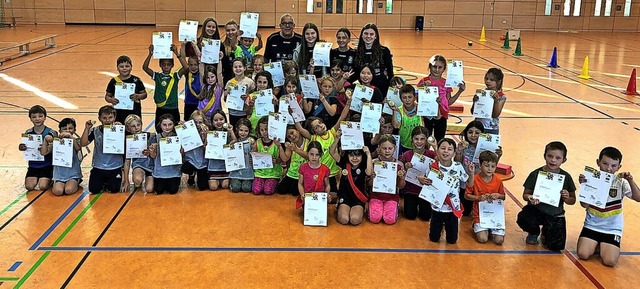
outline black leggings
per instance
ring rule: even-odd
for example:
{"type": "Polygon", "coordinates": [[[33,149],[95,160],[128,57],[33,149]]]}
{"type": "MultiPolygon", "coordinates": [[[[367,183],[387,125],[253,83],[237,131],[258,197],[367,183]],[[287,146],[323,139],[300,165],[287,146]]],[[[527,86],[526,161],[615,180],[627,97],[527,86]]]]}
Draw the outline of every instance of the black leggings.
{"type": "Polygon", "coordinates": [[[162,193],[167,192],[170,194],[175,194],[178,192],[180,184],[180,177],[170,178],[155,178],[154,176],[154,192],[157,194],[164,194],[162,193]]]}
{"type": "Polygon", "coordinates": [[[194,111],[198,109],[198,104],[186,104],[185,102],[184,107],[184,121],[188,121],[189,120],[191,115],[194,111]]]}
{"type": "Polygon", "coordinates": [[[429,233],[429,237],[432,242],[439,242],[441,236],[443,225],[444,225],[446,236],[446,242],[450,244],[456,244],[458,237],[458,219],[452,212],[442,213],[444,212],[432,211],[432,217],[430,223],[429,233]]]}
{"type": "Polygon", "coordinates": [[[566,221],[565,217],[555,217],[544,213],[536,208],[532,205],[529,204],[524,207],[517,217],[517,223],[522,230],[530,234],[537,235],[541,233],[546,238],[543,238],[543,244],[547,249],[555,251],[563,250],[565,248],[566,238],[566,221]],[[540,228],[542,225],[542,231],[540,228]]]}
{"type": "Polygon", "coordinates": [[[122,182],[122,169],[120,168],[115,169],[111,170],[105,170],[96,168],[92,168],[90,172],[89,183],[89,193],[96,194],[105,189],[110,192],[113,193],[119,192],[122,182]]]}
{"type": "Polygon", "coordinates": [[[299,195],[298,184],[299,179],[294,179],[288,176],[285,176],[279,183],[277,187],[277,192],[280,194],[290,194],[294,196],[295,196],[299,195]]]}
{"type": "Polygon", "coordinates": [[[202,169],[198,169],[194,167],[191,163],[187,162],[183,163],[183,164],[181,168],[181,172],[185,174],[191,175],[195,173],[196,175],[196,184],[199,191],[205,190],[209,188],[208,183],[208,168],[206,167],[202,169]]]}
{"type": "Polygon", "coordinates": [[[417,216],[421,220],[426,221],[430,221],[432,212],[431,204],[427,201],[418,197],[418,195],[408,193],[404,193],[404,214],[407,219],[414,220],[417,216]]]}
{"type": "Polygon", "coordinates": [[[447,128],[447,119],[443,117],[439,118],[441,119],[432,119],[424,118],[424,121],[426,129],[433,135],[437,142],[438,141],[439,141],[445,137],[447,128]]]}

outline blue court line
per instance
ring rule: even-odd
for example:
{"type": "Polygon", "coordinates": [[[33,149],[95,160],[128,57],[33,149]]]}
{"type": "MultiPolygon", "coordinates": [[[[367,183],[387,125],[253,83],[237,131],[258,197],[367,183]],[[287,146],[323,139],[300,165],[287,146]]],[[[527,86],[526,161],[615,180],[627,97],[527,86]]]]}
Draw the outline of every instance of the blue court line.
{"type": "Polygon", "coordinates": [[[20,261],[16,261],[8,270],[8,272],[12,272],[16,270],[17,270],[17,268],[24,262],[20,261]]]}
{"type": "Polygon", "coordinates": [[[511,254],[522,255],[557,255],[561,252],[548,251],[508,250],[455,250],[433,249],[404,249],[400,248],[396,249],[390,248],[305,248],[267,247],[48,247],[42,246],[37,250],[46,251],[64,251],[115,252],[187,252],[289,252],[293,253],[295,252],[312,253],[316,252],[335,253],[414,253],[423,254],[430,253],[439,254],[443,253],[448,254],[494,254],[507,255],[511,254]]]}
{"type": "Polygon", "coordinates": [[[84,191],[67,209],[45,232],[29,249],[29,250],[33,250],[37,249],[40,245],[53,231],[70,213],[82,200],[86,196],[90,193],[88,191],[84,191]]]}

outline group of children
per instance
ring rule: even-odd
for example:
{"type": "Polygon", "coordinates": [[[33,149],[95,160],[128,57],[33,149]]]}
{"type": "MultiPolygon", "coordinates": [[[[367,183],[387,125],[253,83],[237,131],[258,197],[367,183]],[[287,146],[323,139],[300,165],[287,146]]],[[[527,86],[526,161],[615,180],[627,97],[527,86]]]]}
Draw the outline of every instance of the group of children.
{"type": "MultiPolygon", "coordinates": [[[[502,245],[505,229],[485,228],[480,225],[478,204],[482,201],[506,200],[504,186],[495,171],[503,150],[481,152],[475,164],[472,159],[481,133],[499,134],[499,118],[506,99],[502,91],[504,74],[497,68],[489,68],[484,78],[487,90],[491,90],[494,103],[492,118],[472,120],[461,133],[459,141],[445,137],[449,108],[466,88],[463,82],[454,95],[442,76],[447,66],[447,60],[438,54],[429,60],[430,75],[419,82],[418,86],[438,86],[438,117],[427,118],[417,115],[416,88],[398,77],[391,78],[390,86],[399,90],[400,104],[388,101],[371,85],[372,71],[365,65],[355,82],[375,89],[371,102],[388,104],[393,113],[381,116],[379,134],[364,133],[365,146],[359,150],[341,150],[342,121],[360,121],[360,112],[350,111],[354,86],[350,81],[351,74],[338,59],[333,62],[329,74],[319,79],[320,98],[307,100],[300,90],[295,63],[284,65],[285,85],[274,88],[272,75],[262,69],[264,59],[255,54],[253,58],[253,75],[247,75],[247,64],[241,57],[231,61],[234,77],[225,84],[222,80],[220,62],[217,66],[200,64],[198,43],[191,43],[194,53],[187,58],[184,42],[181,48],[171,47],[183,66],[177,71],[173,71],[173,59],[160,59],[161,72],[155,72],[149,68],[153,45],[142,69],[155,81],[156,132],[143,132],[139,101],[148,97],[140,79],[131,74],[131,59],[122,55],[117,61],[118,74],[108,83],[105,99],[109,104],[99,108],[97,127],[93,120],[88,120],[79,139],[76,135],[76,122],[68,117],[60,121],[58,133],[44,125],[46,110],[37,104],[28,111],[33,125],[25,134],[41,134],[44,140],[40,149],[45,161],[30,161],[25,183],[27,190],[51,188],[56,196],[78,192],[82,176],[80,168],[81,154],[75,154],[71,168],[52,166],[52,143],[59,138],[71,138],[76,152],[93,142],[94,146],[88,189],[90,193],[129,191],[131,187],[149,192],[176,194],[182,186],[194,186],[199,190],[229,189],[233,192],[251,192],[256,195],[286,194],[301,195],[311,192],[328,192],[337,207],[337,221],[342,224],[358,225],[366,218],[375,223],[395,224],[398,220],[401,195],[403,200],[403,216],[430,222],[429,240],[439,242],[444,227],[446,243],[457,243],[459,219],[464,215],[473,215],[473,230],[479,242],[491,241],[502,245]],[[185,103],[185,119],[194,121],[204,146],[185,152],[181,151],[183,164],[162,166],[159,144],[176,135],[176,125],[181,124],[177,101],[178,81],[186,75],[185,94],[197,100],[197,105],[185,103]],[[285,142],[269,137],[269,117],[256,114],[256,93],[272,90],[275,112],[282,96],[298,103],[306,115],[306,122],[299,121],[287,126],[285,142]],[[421,186],[406,181],[406,172],[413,168],[412,159],[417,156],[434,159],[430,167],[452,179],[444,204],[435,205],[419,197],[421,186]],[[123,155],[103,153],[104,131],[118,124],[125,125],[127,135],[145,136],[148,145],[141,158],[125,159],[123,155]],[[208,133],[227,135],[226,145],[242,147],[244,157],[244,169],[227,172],[224,160],[204,158],[208,133]],[[372,190],[376,177],[373,164],[393,165],[397,171],[396,188],[392,194],[372,190]],[[115,86],[124,83],[135,83],[134,110],[116,110],[115,86]],[[237,86],[243,86],[243,110],[230,109],[225,113],[222,106],[237,86]],[[271,155],[272,168],[252,169],[251,152],[271,155]]],[[[551,142],[544,150],[545,165],[532,172],[525,182],[523,197],[528,203],[518,215],[517,224],[529,234],[526,239],[527,244],[536,244],[541,232],[544,246],[552,250],[564,250],[566,235],[563,203],[570,205],[576,203],[575,186],[570,175],[559,167],[566,159],[566,148],[561,142],[551,142]],[[559,207],[538,202],[533,195],[537,173],[541,170],[566,175],[559,207]]],[[[606,210],[587,205],[587,218],[578,243],[578,254],[582,259],[591,256],[598,245],[605,264],[614,265],[618,259],[622,226],[621,201],[623,194],[640,202],[640,192],[630,173],[622,173],[613,185],[606,210]]],[[[597,160],[600,170],[615,173],[619,169],[622,156],[615,148],[605,148],[597,160]]],[[[422,170],[417,178],[423,187],[432,184],[434,175],[422,170]]],[[[26,145],[20,144],[19,150],[26,151],[26,145]]],[[[243,55],[252,51],[241,50],[243,55]]]]}

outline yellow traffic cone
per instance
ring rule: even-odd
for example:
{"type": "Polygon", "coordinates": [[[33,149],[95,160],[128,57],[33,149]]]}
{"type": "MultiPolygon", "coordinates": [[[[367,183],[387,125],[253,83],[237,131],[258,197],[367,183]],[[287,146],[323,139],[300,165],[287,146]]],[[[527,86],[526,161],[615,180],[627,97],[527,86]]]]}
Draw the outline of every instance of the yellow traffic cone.
{"type": "Polygon", "coordinates": [[[482,26],[481,34],[480,37],[479,42],[486,42],[485,28],[486,27],[482,26]]]}
{"type": "Polygon", "coordinates": [[[590,57],[586,56],[583,64],[581,73],[579,77],[579,78],[584,79],[589,79],[591,78],[589,74],[589,58],[590,57]]]}

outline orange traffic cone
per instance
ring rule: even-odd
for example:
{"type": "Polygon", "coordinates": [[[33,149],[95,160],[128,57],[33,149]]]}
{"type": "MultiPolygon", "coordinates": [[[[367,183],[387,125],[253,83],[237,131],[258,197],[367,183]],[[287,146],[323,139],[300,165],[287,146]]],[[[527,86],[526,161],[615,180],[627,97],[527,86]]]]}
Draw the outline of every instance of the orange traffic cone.
{"type": "Polygon", "coordinates": [[[589,58],[590,57],[586,56],[583,64],[581,73],[579,76],[579,78],[585,79],[589,79],[591,78],[589,72],[589,58]]]}
{"type": "Polygon", "coordinates": [[[627,95],[639,95],[636,89],[636,70],[635,67],[632,71],[628,85],[626,91],[623,91],[621,92],[627,95]]]}

